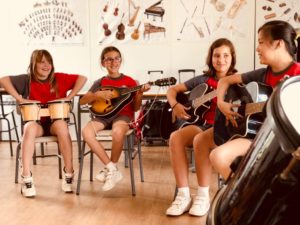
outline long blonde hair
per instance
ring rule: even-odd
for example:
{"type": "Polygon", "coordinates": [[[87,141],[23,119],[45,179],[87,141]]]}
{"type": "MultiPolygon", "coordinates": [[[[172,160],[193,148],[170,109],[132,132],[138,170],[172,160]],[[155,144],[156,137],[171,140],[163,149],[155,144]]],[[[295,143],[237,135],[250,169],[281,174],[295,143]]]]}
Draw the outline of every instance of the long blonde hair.
{"type": "Polygon", "coordinates": [[[36,69],[36,64],[42,61],[43,57],[43,55],[50,64],[51,64],[52,68],[48,78],[49,85],[50,83],[51,92],[55,92],[57,96],[58,94],[58,88],[56,84],[55,76],[54,75],[54,71],[55,71],[53,63],[53,59],[51,55],[47,50],[43,49],[37,49],[32,52],[29,66],[28,67],[29,82],[31,82],[33,80],[39,82],[36,69]]]}

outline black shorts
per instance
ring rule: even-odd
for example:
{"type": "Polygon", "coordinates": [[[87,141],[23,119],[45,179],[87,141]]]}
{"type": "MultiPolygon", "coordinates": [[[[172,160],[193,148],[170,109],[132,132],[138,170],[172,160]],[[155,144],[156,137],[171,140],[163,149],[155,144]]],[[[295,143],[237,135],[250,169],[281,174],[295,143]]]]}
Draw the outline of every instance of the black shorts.
{"type": "Polygon", "coordinates": [[[119,121],[120,120],[124,121],[128,123],[129,123],[133,120],[129,117],[124,115],[117,115],[117,116],[109,118],[96,117],[92,118],[93,121],[97,121],[103,124],[105,129],[110,129],[112,128],[112,124],[115,122],[119,121]]]}

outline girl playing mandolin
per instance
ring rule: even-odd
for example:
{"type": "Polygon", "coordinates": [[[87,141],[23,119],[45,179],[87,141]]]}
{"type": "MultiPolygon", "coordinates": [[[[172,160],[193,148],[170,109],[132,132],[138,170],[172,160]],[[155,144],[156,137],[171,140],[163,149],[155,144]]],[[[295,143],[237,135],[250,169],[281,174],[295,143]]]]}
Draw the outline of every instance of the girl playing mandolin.
{"type": "MultiPolygon", "coordinates": [[[[171,216],[178,216],[189,210],[190,215],[201,216],[207,213],[209,206],[209,192],[208,185],[201,183],[201,175],[200,167],[202,163],[206,163],[208,161],[203,162],[195,150],[196,171],[198,179],[198,187],[197,194],[192,205],[192,200],[188,183],[188,162],[185,148],[193,145],[194,138],[197,134],[201,134],[205,130],[213,126],[214,122],[214,114],[216,106],[216,98],[213,98],[209,109],[204,113],[203,118],[204,123],[200,125],[195,124],[186,126],[172,133],[170,137],[169,144],[172,165],[178,191],[177,196],[165,213],[171,216]]],[[[177,101],[177,94],[189,91],[193,92],[193,89],[196,89],[198,85],[206,84],[211,90],[215,90],[219,79],[232,74],[236,72],[235,66],[236,60],[235,50],[233,44],[227,39],[221,38],[212,43],[209,49],[206,61],[208,69],[205,73],[189,80],[184,83],[179,84],[172,87],[168,90],[167,95],[168,101],[172,108],[173,112],[177,118],[185,120],[191,118],[187,111],[189,109],[177,101]]]]}
{"type": "MultiPolygon", "coordinates": [[[[142,93],[150,89],[150,84],[145,84],[140,90],[135,93],[131,102],[123,107],[120,111],[110,117],[95,117],[83,128],[82,132],[83,138],[91,149],[105,165],[96,177],[100,182],[104,182],[103,191],[107,191],[111,189],[122,179],[122,175],[117,167],[117,163],[120,157],[126,132],[129,130],[129,124],[134,118],[134,112],[140,109],[142,98],[142,93]],[[96,140],[95,137],[97,132],[109,127],[112,126],[112,146],[111,157],[108,156],[101,143],[96,140]]],[[[89,90],[80,100],[80,104],[91,104],[100,99],[108,102],[114,98],[114,92],[105,88],[105,86],[122,87],[131,88],[137,86],[137,82],[130,77],[119,72],[122,60],[121,52],[115,46],[110,46],[105,48],[104,48],[101,54],[100,61],[101,65],[107,70],[107,75],[95,81],[89,90]]]]}
{"type": "MultiPolygon", "coordinates": [[[[289,23],[282,21],[270,21],[261,26],[258,31],[258,45],[256,49],[261,63],[268,66],[266,67],[242,74],[238,74],[222,79],[219,83],[217,91],[218,91],[218,107],[228,121],[235,127],[239,126],[236,121],[236,117],[242,117],[238,113],[233,111],[232,108],[238,105],[223,101],[226,92],[231,85],[239,83],[243,83],[246,84],[252,81],[260,82],[268,85],[274,87],[283,79],[287,76],[295,76],[300,74],[300,63],[295,62],[295,57],[297,52],[296,39],[296,32],[289,23]]],[[[212,151],[210,155],[211,162],[215,168],[224,178],[228,178],[231,172],[230,165],[236,157],[244,155],[250,147],[252,141],[247,138],[238,138],[227,142],[219,146],[212,151]]]]}

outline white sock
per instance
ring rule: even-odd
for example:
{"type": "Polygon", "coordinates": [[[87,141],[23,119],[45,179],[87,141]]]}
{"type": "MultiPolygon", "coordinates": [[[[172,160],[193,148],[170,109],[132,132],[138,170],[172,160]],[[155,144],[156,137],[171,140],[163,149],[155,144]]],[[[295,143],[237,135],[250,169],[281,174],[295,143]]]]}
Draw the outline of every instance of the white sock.
{"type": "Polygon", "coordinates": [[[112,171],[117,170],[117,169],[114,163],[110,162],[106,165],[104,166],[110,171],[112,171]]]}
{"type": "Polygon", "coordinates": [[[198,188],[197,195],[205,197],[208,197],[209,199],[209,187],[207,186],[208,187],[204,187],[198,186],[198,188]]]}
{"type": "Polygon", "coordinates": [[[179,192],[183,193],[184,196],[189,197],[190,197],[190,191],[189,187],[180,187],[182,188],[178,188],[178,194],[179,192]]]}

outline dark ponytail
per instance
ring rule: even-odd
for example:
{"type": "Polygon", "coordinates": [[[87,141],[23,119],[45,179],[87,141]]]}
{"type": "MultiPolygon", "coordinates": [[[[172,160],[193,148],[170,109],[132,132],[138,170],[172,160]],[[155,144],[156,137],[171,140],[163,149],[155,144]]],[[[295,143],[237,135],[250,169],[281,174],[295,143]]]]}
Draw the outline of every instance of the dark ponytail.
{"type": "Polygon", "coordinates": [[[280,40],[280,39],[284,41],[286,49],[290,55],[291,55],[294,59],[297,53],[296,39],[297,35],[295,29],[287,22],[278,20],[274,20],[266,23],[259,28],[257,32],[262,32],[264,36],[269,38],[273,41],[276,40],[280,40]]]}

